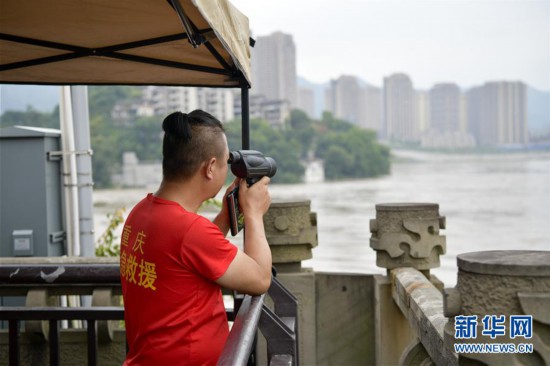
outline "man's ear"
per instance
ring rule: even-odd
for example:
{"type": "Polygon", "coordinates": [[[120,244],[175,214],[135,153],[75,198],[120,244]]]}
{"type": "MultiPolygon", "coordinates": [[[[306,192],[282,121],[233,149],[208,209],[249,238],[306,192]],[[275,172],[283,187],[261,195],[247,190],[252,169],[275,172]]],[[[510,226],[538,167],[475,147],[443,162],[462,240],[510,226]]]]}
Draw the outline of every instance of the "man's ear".
{"type": "Polygon", "coordinates": [[[215,157],[213,157],[206,163],[205,170],[205,174],[208,180],[209,179],[210,180],[214,178],[214,171],[216,163],[216,161],[217,161],[215,157]]]}

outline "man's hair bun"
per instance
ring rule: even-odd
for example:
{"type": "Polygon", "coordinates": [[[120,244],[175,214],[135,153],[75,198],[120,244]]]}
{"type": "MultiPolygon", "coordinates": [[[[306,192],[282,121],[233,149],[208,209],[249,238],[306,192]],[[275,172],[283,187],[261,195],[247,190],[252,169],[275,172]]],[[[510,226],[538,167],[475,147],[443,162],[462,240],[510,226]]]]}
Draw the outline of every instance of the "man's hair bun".
{"type": "Polygon", "coordinates": [[[166,117],[163,122],[162,127],[166,134],[172,135],[174,137],[183,139],[185,141],[189,141],[191,138],[191,128],[189,122],[189,118],[186,113],[178,112],[174,112],[166,117]]]}

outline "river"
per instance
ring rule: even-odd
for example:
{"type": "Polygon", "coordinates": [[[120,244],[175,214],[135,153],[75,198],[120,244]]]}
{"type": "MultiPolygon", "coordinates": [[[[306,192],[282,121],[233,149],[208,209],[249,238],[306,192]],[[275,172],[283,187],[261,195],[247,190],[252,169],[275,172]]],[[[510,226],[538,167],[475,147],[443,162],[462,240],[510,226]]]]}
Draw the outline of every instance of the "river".
{"type": "MultiPolygon", "coordinates": [[[[441,267],[432,271],[450,287],[456,283],[456,254],[475,251],[516,249],[531,250],[550,250],[550,152],[495,154],[450,154],[409,151],[394,151],[398,159],[392,165],[392,171],[390,175],[377,178],[345,181],[271,186],[272,201],[311,200],[312,211],[317,212],[319,246],[313,250],[313,259],[303,262],[303,267],[312,267],[317,271],[355,273],[385,273],[385,270],[376,267],[375,253],[369,246],[369,220],[375,217],[375,204],[399,202],[430,202],[439,204],[441,215],[446,217],[446,229],[439,232],[447,237],[447,253],[441,257],[441,267]]],[[[119,207],[126,207],[127,211],[151,189],[94,190],[94,214],[96,237],[104,231],[107,224],[106,214],[119,207]]]]}

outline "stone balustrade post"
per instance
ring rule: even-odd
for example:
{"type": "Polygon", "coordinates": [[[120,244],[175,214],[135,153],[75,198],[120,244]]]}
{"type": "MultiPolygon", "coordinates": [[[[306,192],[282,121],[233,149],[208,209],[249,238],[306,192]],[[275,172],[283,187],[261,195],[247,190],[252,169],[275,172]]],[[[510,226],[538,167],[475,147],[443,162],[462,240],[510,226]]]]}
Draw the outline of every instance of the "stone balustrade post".
{"type": "Polygon", "coordinates": [[[440,266],[439,256],[446,252],[446,237],[438,234],[440,229],[445,229],[445,217],[439,216],[439,205],[432,203],[389,203],[376,205],[376,219],[370,221],[370,229],[372,234],[369,245],[377,252],[377,266],[389,269],[404,267],[412,267],[424,271],[440,266]]]}
{"type": "Polygon", "coordinates": [[[512,250],[508,251],[490,251],[466,253],[457,256],[458,272],[457,287],[444,290],[444,315],[451,318],[445,328],[445,344],[454,351],[454,343],[473,344],[512,344],[517,347],[521,344],[533,344],[533,353],[459,353],[459,364],[465,365],[473,363],[491,365],[550,365],[550,251],[533,251],[512,250]],[[529,322],[515,322],[518,316],[532,317],[532,329],[528,330],[529,322]],[[463,331],[470,331],[471,338],[463,338],[463,331]],[[454,324],[459,315],[459,335],[454,324]],[[463,328],[469,325],[462,319],[469,319],[472,328],[463,328]],[[516,333],[513,339],[511,331],[514,325],[516,333]],[[533,331],[530,338],[526,336],[529,330],[533,331]],[[493,315],[497,317],[495,322],[490,319],[493,315]],[[484,324],[484,316],[490,316],[484,324]],[[494,337],[489,336],[494,332],[494,337]]]}
{"type": "Polygon", "coordinates": [[[376,253],[376,266],[388,269],[388,276],[374,276],[375,316],[375,365],[399,364],[401,361],[413,365],[424,363],[427,353],[411,328],[407,319],[395,303],[392,297],[392,284],[389,275],[392,269],[403,267],[412,267],[420,271],[437,287],[442,287],[441,282],[429,274],[429,270],[440,265],[439,256],[446,252],[446,237],[439,234],[439,229],[445,229],[445,217],[439,215],[439,205],[432,203],[387,203],[376,205],[376,218],[370,221],[370,229],[371,233],[370,246],[376,253]]]}
{"type": "Polygon", "coordinates": [[[317,220],[316,213],[311,212],[311,205],[310,201],[298,201],[296,202],[288,202],[272,203],[268,211],[264,217],[264,225],[267,239],[271,249],[273,263],[277,270],[281,272],[301,272],[301,261],[312,258],[312,249],[317,246],[317,220]]]}
{"type": "MultiPolygon", "coordinates": [[[[298,300],[298,344],[300,364],[305,365],[316,365],[316,297],[315,274],[310,268],[302,268],[302,260],[312,259],[312,249],[317,246],[317,214],[311,211],[311,201],[298,201],[296,202],[273,202],[264,218],[264,225],[267,239],[271,250],[273,264],[277,271],[277,277],[284,285],[298,300]]],[[[265,357],[264,339],[259,339],[258,364],[267,364],[265,357]]]]}

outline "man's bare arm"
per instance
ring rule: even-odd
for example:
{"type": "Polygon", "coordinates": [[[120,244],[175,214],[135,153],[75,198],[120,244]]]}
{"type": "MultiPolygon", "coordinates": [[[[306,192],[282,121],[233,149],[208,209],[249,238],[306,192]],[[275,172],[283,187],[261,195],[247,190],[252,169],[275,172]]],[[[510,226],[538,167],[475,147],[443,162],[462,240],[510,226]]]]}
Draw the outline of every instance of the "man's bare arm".
{"type": "Polygon", "coordinates": [[[267,186],[269,182],[269,178],[265,177],[250,187],[246,187],[246,182],[242,182],[239,191],[239,199],[245,218],[244,251],[239,251],[225,273],[215,282],[224,287],[253,295],[258,295],[266,292],[270,285],[271,281],[271,271],[272,263],[271,252],[265,234],[263,222],[263,216],[269,207],[271,200],[267,186]]]}

